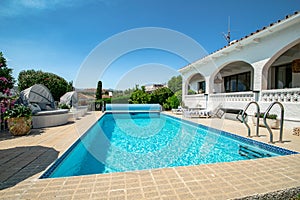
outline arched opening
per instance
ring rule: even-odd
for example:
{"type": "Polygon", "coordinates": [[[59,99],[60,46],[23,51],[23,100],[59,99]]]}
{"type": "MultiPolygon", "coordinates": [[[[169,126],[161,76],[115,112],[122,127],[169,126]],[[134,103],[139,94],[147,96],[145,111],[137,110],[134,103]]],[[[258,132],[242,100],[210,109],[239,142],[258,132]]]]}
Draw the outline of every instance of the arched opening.
{"type": "Polygon", "coordinates": [[[274,60],[267,70],[268,70],[267,79],[267,89],[274,89],[295,88],[299,88],[300,86],[300,43],[298,40],[298,43],[289,48],[289,49],[285,51],[274,60]]]}
{"type": "Polygon", "coordinates": [[[250,64],[243,61],[237,61],[228,64],[221,68],[213,77],[213,93],[220,93],[239,92],[249,91],[253,90],[253,68],[250,64]]]}
{"type": "Polygon", "coordinates": [[[192,75],[188,81],[187,90],[187,94],[201,94],[206,92],[206,85],[205,78],[202,74],[198,73],[193,75],[192,75]]]}

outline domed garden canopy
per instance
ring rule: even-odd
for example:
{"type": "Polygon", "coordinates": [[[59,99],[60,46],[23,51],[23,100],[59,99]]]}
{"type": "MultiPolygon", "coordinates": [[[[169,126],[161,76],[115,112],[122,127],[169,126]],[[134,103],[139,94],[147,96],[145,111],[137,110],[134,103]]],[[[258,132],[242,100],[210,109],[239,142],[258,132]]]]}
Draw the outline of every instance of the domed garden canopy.
{"type": "Polygon", "coordinates": [[[68,92],[63,95],[60,99],[60,104],[65,104],[70,106],[77,107],[78,100],[78,96],[76,91],[70,91],[72,92],[68,92]]]}
{"type": "Polygon", "coordinates": [[[51,109],[55,109],[55,102],[53,97],[48,88],[41,84],[36,84],[26,89],[21,92],[20,95],[19,101],[23,104],[27,105],[32,104],[38,104],[42,111],[43,110],[48,110],[50,106],[51,109]]]}

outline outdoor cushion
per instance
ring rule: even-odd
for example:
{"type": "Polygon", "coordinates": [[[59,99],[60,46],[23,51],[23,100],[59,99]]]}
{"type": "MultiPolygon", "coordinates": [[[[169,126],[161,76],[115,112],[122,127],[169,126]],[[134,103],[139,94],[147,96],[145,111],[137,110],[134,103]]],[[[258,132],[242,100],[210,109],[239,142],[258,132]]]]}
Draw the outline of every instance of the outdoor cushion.
{"type": "Polygon", "coordinates": [[[69,110],[67,109],[59,109],[57,110],[43,111],[42,111],[35,113],[35,116],[39,116],[52,115],[64,114],[69,112],[69,110]]]}
{"type": "Polygon", "coordinates": [[[36,114],[36,113],[41,111],[41,109],[38,104],[34,103],[33,104],[29,104],[28,107],[31,109],[32,113],[32,114],[36,114]]]}

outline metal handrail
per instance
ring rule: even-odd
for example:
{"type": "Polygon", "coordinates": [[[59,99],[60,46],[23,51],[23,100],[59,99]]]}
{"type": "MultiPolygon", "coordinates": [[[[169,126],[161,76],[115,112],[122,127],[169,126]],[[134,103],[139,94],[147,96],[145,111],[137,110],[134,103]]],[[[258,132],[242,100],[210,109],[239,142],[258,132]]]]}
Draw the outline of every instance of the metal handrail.
{"type": "Polygon", "coordinates": [[[239,117],[243,112],[243,110],[240,110],[240,111],[236,117],[236,119],[242,123],[243,123],[243,119],[242,121],[239,117]]]}
{"type": "Polygon", "coordinates": [[[253,101],[249,103],[248,103],[244,110],[243,109],[242,116],[242,122],[244,123],[248,130],[248,137],[251,137],[251,132],[250,128],[245,119],[245,115],[246,111],[249,107],[251,104],[255,104],[257,108],[257,118],[256,131],[256,135],[254,136],[259,137],[260,137],[259,134],[259,120],[260,112],[260,108],[258,103],[254,101],[253,101]]]}
{"type": "Polygon", "coordinates": [[[266,127],[269,132],[270,136],[270,140],[269,143],[274,143],[273,140],[273,135],[272,131],[267,123],[266,118],[269,112],[274,105],[277,104],[280,106],[281,110],[280,128],[280,130],[279,141],[277,142],[283,143],[282,139],[283,135],[283,129],[284,113],[284,109],[283,105],[279,102],[275,101],[277,102],[274,102],[269,106],[264,115],[263,120],[266,127]]]}

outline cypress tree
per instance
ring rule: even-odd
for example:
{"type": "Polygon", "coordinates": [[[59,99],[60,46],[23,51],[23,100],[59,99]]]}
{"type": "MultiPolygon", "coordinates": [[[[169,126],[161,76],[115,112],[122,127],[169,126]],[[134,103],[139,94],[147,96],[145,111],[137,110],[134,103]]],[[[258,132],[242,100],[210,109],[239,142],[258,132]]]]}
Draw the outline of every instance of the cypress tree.
{"type": "Polygon", "coordinates": [[[101,100],[102,98],[102,81],[98,81],[98,83],[96,93],[96,100],[101,100]]]}

